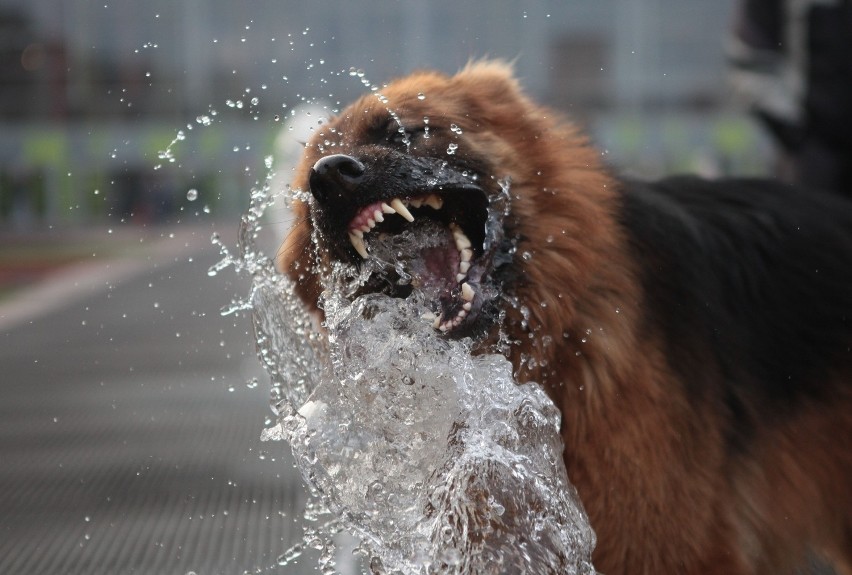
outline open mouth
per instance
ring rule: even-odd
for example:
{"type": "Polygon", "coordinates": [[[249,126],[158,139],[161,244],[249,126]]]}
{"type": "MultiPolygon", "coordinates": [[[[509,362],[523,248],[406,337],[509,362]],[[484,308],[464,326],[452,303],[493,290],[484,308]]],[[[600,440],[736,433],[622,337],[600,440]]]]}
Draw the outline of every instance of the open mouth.
{"type": "Polygon", "coordinates": [[[457,189],[442,189],[437,192],[426,192],[405,197],[395,197],[373,202],[359,208],[347,226],[348,238],[353,250],[360,258],[377,260],[383,264],[382,278],[373,278],[361,291],[382,291],[396,297],[406,297],[416,288],[425,291],[435,303],[433,325],[442,332],[449,332],[473,321],[484,303],[479,289],[489,260],[488,215],[488,200],[483,190],[473,185],[457,189]]]}

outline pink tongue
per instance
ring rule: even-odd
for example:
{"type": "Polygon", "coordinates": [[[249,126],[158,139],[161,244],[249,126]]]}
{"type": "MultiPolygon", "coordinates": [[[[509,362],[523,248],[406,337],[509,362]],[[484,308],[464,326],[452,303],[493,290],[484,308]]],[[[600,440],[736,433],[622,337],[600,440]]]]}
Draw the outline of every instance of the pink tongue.
{"type": "Polygon", "coordinates": [[[425,267],[424,273],[422,273],[422,281],[427,285],[442,288],[450,288],[455,285],[456,281],[455,277],[459,266],[459,252],[449,245],[442,245],[433,247],[426,248],[421,251],[422,261],[425,267]]]}

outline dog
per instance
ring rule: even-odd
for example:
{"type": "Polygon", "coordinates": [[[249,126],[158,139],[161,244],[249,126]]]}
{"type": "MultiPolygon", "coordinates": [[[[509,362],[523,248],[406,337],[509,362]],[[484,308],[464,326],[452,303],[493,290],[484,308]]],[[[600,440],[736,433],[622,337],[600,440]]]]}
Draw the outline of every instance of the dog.
{"type": "MultiPolygon", "coordinates": [[[[841,573],[852,573],[852,205],[843,200],[761,179],[706,180],[683,175],[649,183],[621,178],[570,122],[528,98],[506,63],[479,60],[452,76],[421,70],[361,98],[317,130],[308,144],[291,186],[306,193],[294,203],[296,222],[279,253],[279,265],[295,282],[299,297],[316,312],[323,282],[336,261],[358,266],[383,239],[425,220],[439,223],[447,238],[422,253],[422,283],[435,288],[435,329],[445,337],[473,337],[481,351],[497,349],[511,360],[518,380],[540,382],[561,412],[565,465],[597,535],[594,566],[604,574],[771,574],[792,572],[812,552],[827,557],[841,573]]],[[[405,298],[408,288],[385,277],[361,288],[405,298]]]]}

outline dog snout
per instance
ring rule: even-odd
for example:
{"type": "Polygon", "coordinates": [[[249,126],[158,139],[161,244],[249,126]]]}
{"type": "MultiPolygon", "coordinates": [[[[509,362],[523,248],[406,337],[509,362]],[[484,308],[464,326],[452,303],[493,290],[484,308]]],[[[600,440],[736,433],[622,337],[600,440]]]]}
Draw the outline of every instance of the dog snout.
{"type": "Polygon", "coordinates": [[[358,160],[350,156],[342,154],[334,154],[322,158],[315,163],[310,172],[309,182],[311,193],[321,203],[325,204],[336,201],[350,199],[356,189],[361,182],[365,173],[365,166],[358,160]]]}

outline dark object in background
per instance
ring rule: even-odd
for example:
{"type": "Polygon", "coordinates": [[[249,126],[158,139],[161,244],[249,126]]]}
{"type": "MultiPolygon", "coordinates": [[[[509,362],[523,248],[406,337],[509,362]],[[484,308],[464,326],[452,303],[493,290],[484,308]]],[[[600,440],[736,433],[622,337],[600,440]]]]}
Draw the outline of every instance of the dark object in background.
{"type": "Polygon", "coordinates": [[[825,189],[852,198],[852,60],[852,0],[743,0],[737,13],[729,52],[734,88],[771,134],[779,149],[777,175],[781,180],[825,189]]]}

